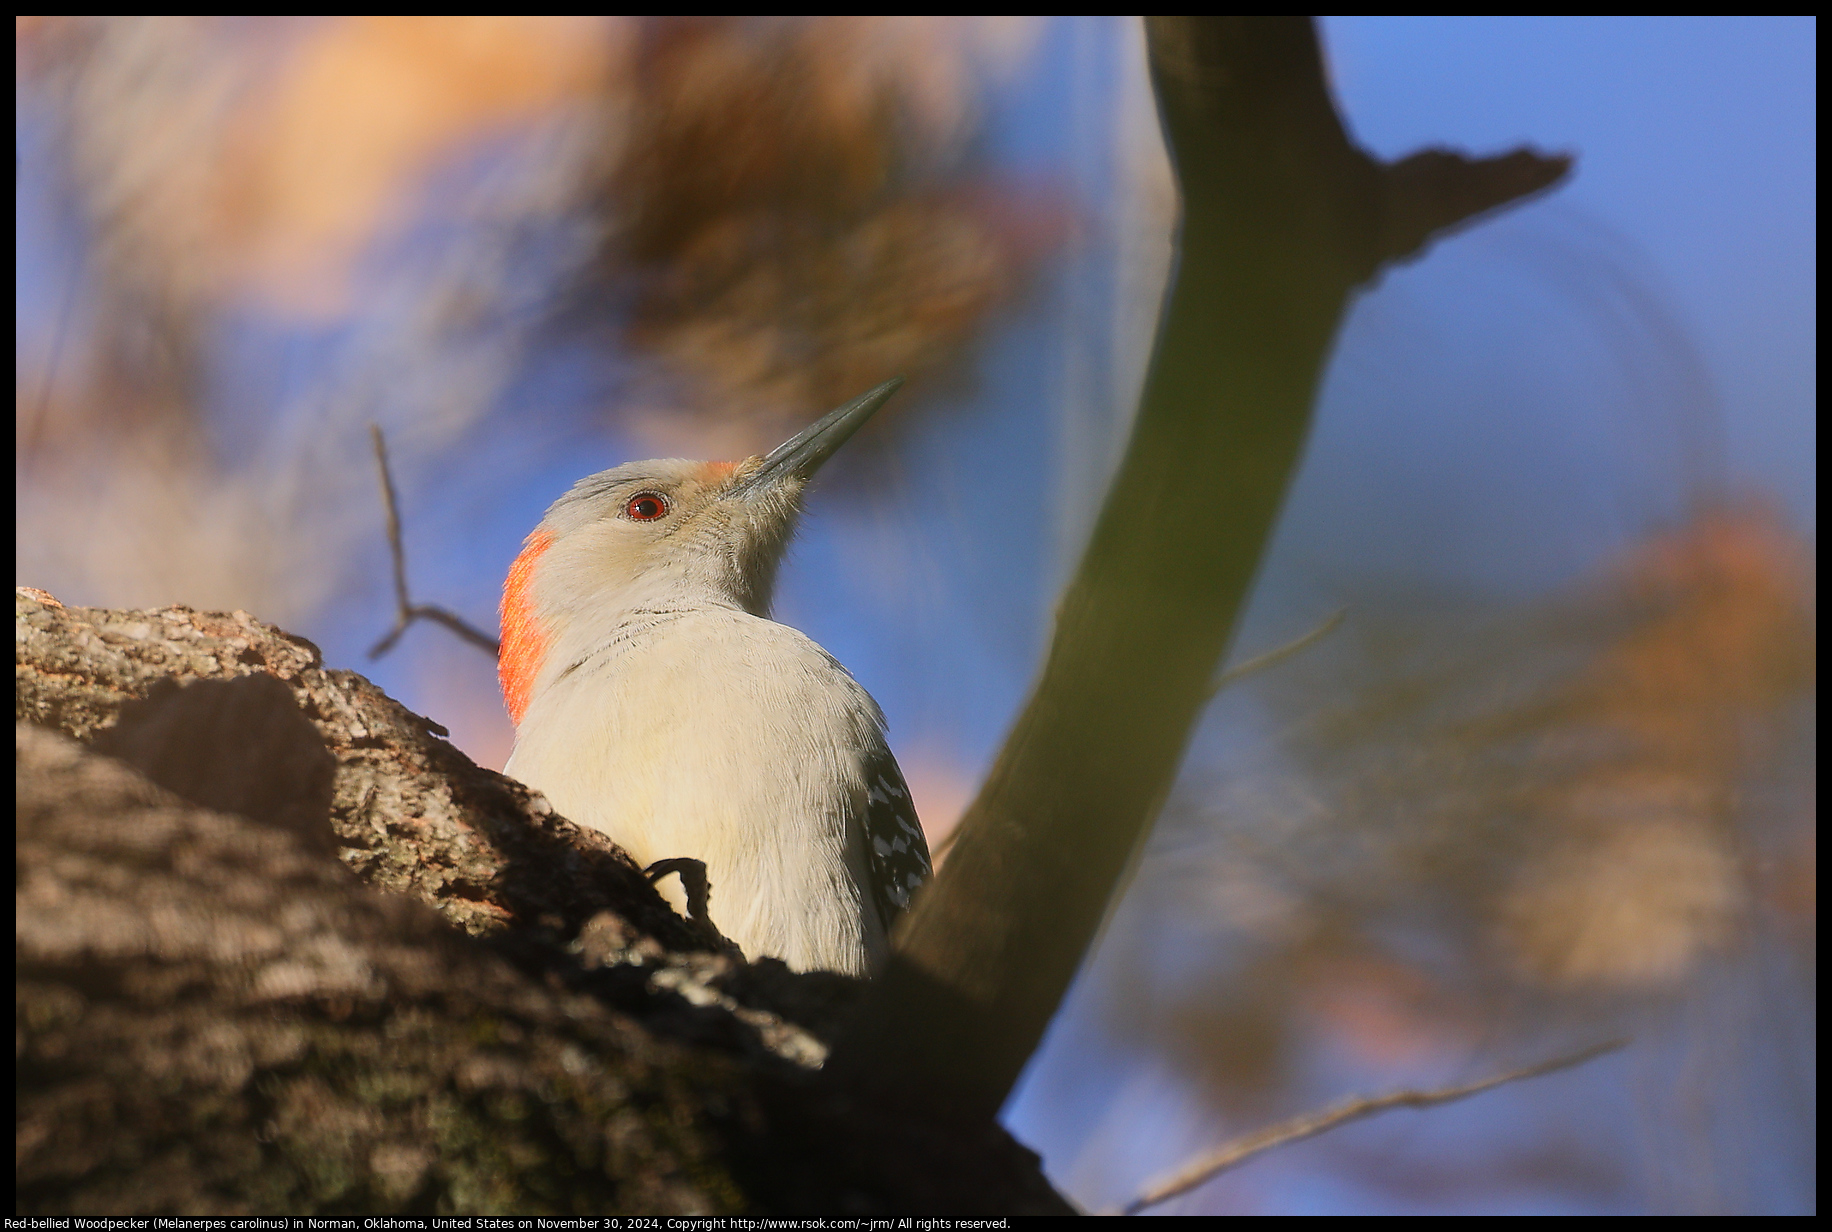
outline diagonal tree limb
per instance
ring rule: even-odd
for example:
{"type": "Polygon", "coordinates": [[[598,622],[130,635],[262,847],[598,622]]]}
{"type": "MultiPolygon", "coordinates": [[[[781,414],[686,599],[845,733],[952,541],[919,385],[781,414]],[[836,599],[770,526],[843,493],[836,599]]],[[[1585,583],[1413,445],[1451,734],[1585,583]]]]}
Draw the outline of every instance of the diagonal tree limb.
{"type": "Polygon", "coordinates": [[[1306,18],[1149,17],[1146,36],[1163,129],[1184,198],[1178,262],[1131,440],[1078,571],[1060,602],[1054,639],[1032,694],[962,825],[948,863],[899,924],[892,958],[827,1067],[830,1080],[979,1118],[996,1114],[1035,1049],[1100,926],[1130,858],[1166,798],[1299,459],[1316,393],[1337,330],[1354,293],[1390,261],[1414,257],[1433,236],[1558,182],[1570,161],[1521,151],[1491,160],[1429,152],[1388,167],[1353,146],[1328,94],[1314,26],[1306,18]]]}
{"type": "Polygon", "coordinates": [[[1628,1039],[1612,1039],[1572,1054],[1468,1083],[1427,1090],[1406,1089],[1378,1096],[1349,1097],[1327,1108],[1298,1115],[1231,1140],[1154,1182],[1116,1214],[1132,1215],[1197,1188],[1217,1176],[1271,1149],[1313,1137],[1342,1125],[1400,1107],[1423,1108],[1461,1100],[1505,1084],[1572,1068],[1626,1046],[1628,1039]]]}
{"type": "Polygon", "coordinates": [[[396,604],[396,622],[392,630],[375,644],[367,654],[371,660],[377,659],[392,649],[409,626],[416,620],[425,619],[444,625],[464,640],[496,657],[500,656],[500,643],[448,610],[430,605],[419,605],[411,602],[406,576],[405,558],[396,492],[387,456],[384,436],[378,425],[370,424],[370,431],[377,462],[386,518],[386,531],[390,547],[396,604]]]}

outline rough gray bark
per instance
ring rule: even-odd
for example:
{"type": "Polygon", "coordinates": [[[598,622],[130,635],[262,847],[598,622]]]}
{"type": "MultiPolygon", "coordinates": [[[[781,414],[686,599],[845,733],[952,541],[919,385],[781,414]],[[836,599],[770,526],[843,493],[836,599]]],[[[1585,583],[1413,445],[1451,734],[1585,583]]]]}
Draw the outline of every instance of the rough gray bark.
{"type": "Polygon", "coordinates": [[[854,981],[743,962],[671,911],[618,848],[556,816],[517,784],[477,767],[359,675],[325,670],[314,647],[241,614],[70,609],[23,590],[16,599],[17,837],[17,1210],[32,1213],[872,1213],[1066,1212],[1028,1153],[988,1120],[913,1119],[818,1088],[810,1079],[857,990],[854,981]]]}
{"type": "MultiPolygon", "coordinates": [[[[19,717],[87,741],[115,726],[125,704],[158,692],[158,706],[134,705],[110,746],[180,794],[227,791],[210,759],[229,756],[222,742],[185,734],[191,724],[178,712],[155,718],[154,709],[185,709],[175,689],[178,681],[239,680],[259,672],[285,686],[336,762],[329,817],[348,864],[378,887],[419,896],[467,932],[480,935],[508,925],[553,936],[576,933],[590,915],[619,901],[635,916],[634,922],[675,949],[689,944],[680,922],[620,850],[600,836],[565,822],[519,784],[474,766],[442,738],[443,727],[396,704],[356,673],[325,669],[316,646],[239,613],[227,615],[177,608],[140,612],[61,608],[20,597],[16,602],[16,712],[19,717]]],[[[233,809],[237,803],[211,793],[203,802],[233,809]]],[[[248,719],[227,716],[231,729],[248,719]]]]}
{"type": "Polygon", "coordinates": [[[891,1081],[910,1102],[990,1115],[1003,1103],[1041,1039],[1099,926],[1129,860],[1168,793],[1295,469],[1334,336],[1354,293],[1390,262],[1412,258],[1434,237],[1558,182],[1570,161],[1522,150],[1486,160],[1434,149],[1385,165],[1354,146],[1335,112],[1310,18],[1156,17],[1146,19],[1152,78],[1183,204],[1178,261],[1132,437],[1081,564],[1063,597],[1043,671],[979,794],[965,814],[946,864],[899,924],[893,958],[827,1067],[837,1080],[876,1087],[891,1081]],[[885,1054],[908,1058],[893,1072],[875,1064],[885,1054]]]}

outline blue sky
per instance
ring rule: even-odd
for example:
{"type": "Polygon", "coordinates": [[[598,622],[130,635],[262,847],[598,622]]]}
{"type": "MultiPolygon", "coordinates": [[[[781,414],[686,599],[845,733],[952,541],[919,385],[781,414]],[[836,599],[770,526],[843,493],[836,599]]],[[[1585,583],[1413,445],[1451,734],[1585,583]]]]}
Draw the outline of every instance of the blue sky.
{"type": "Polygon", "coordinates": [[[1324,32],[1340,102],[1359,140],[1386,158],[1426,144],[1446,143],[1480,151],[1526,142],[1578,155],[1578,174],[1557,196],[1560,204],[1612,229],[1640,254],[1699,348],[1722,397],[1731,472],[1781,493],[1796,513],[1811,520],[1816,491],[1814,454],[1816,22],[1813,18],[1350,18],[1325,18],[1324,32]]]}

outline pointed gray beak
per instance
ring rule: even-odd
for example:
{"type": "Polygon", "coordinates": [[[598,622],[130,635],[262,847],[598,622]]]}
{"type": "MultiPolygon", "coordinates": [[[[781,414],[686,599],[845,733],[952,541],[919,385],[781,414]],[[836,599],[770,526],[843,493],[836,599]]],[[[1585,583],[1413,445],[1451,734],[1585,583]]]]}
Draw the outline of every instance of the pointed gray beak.
{"type": "Polygon", "coordinates": [[[780,445],[768,455],[759,469],[743,479],[731,490],[733,494],[747,495],[764,490],[783,478],[794,476],[804,480],[810,478],[904,383],[904,377],[894,377],[854,400],[833,411],[780,445]]]}

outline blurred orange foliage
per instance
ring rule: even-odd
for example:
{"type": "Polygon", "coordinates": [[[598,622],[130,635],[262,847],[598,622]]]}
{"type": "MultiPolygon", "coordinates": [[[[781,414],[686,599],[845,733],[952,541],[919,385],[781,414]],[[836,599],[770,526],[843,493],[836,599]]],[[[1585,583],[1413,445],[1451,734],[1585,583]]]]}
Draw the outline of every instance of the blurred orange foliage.
{"type": "Polygon", "coordinates": [[[1368,1068],[1409,1070],[1557,1028],[1620,1031],[1627,1017],[1699,992],[1713,964],[1753,964],[1759,947],[1812,947],[1814,900],[1811,725],[1816,649],[1812,546],[1766,503],[1702,503],[1680,523],[1633,544],[1561,594],[1529,604],[1459,604],[1442,594],[1351,604],[1344,630],[1250,684],[1284,718],[1270,779],[1228,762],[1195,774],[1168,806],[1156,857],[1141,871],[1152,921],[1116,943],[1206,949],[1212,961],[1182,982],[1154,988],[1155,951],[1113,965],[1128,970],[1110,1011],[1153,1037],[1236,1110],[1264,1116],[1304,1038],[1318,1038],[1368,1068]]]}
{"type": "Polygon", "coordinates": [[[982,89],[1023,55],[1030,19],[900,18],[736,19],[513,16],[47,17],[17,22],[22,116],[47,138],[32,181],[74,216],[75,255],[49,346],[21,344],[18,433],[32,495],[22,504],[36,563],[61,562],[44,578],[98,603],[188,602],[249,609],[297,625],[327,600],[359,534],[371,534],[364,424],[388,428],[406,484],[492,410],[532,346],[553,342],[556,325],[582,326],[623,386],[603,412],[682,452],[741,457],[890,374],[921,376],[954,366],[1062,231],[1058,206],[992,180],[973,156],[982,89]],[[262,329],[315,343],[338,337],[272,406],[217,383],[239,360],[228,343],[249,312],[262,329]]]}
{"type": "Polygon", "coordinates": [[[966,157],[977,95],[962,44],[967,27],[939,19],[836,19],[766,24],[729,18],[651,23],[635,68],[636,94],[629,145],[607,183],[619,220],[599,276],[612,289],[636,288],[631,334],[641,349],[662,357],[674,377],[667,405],[697,409],[696,433],[746,412],[762,421],[731,432],[733,455],[768,444],[796,424],[893,372],[919,376],[945,363],[1015,289],[1028,266],[1063,235],[1061,208],[973,178],[966,157]]]}
{"type": "Polygon", "coordinates": [[[1561,836],[1522,868],[1504,902],[1504,933],[1522,968],[1554,984],[1658,987],[1679,979],[1707,952],[1730,943],[1749,905],[1746,894],[1773,869],[1757,858],[1758,835],[1746,834],[1739,789],[1772,758],[1786,706],[1810,689],[1815,669],[1814,573],[1809,550],[1768,506],[1703,508],[1681,528],[1653,538],[1611,565],[1598,585],[1603,594],[1643,616],[1543,704],[1548,749],[1580,739],[1586,751],[1552,755],[1569,773],[1547,777],[1532,803],[1561,836]]]}

